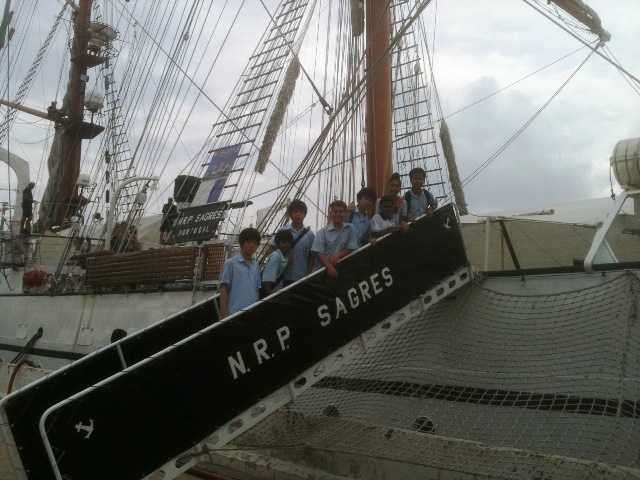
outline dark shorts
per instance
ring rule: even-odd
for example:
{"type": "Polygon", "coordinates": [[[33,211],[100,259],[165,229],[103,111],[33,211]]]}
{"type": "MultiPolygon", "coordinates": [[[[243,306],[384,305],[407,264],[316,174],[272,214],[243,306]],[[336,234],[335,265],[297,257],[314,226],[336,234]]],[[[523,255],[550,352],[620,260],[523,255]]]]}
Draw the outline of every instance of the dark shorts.
{"type": "Polygon", "coordinates": [[[172,226],[170,221],[163,221],[160,226],[160,232],[167,232],[171,231],[172,226]]]}
{"type": "Polygon", "coordinates": [[[23,217],[32,217],[33,215],[33,204],[29,202],[24,202],[22,203],[23,217]]]}

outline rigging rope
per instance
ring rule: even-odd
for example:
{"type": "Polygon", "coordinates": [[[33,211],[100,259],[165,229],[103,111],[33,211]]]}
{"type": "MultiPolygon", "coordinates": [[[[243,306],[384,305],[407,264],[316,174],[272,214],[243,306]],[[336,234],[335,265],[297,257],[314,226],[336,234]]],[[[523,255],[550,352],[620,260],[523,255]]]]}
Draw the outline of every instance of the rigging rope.
{"type": "MultiPolygon", "coordinates": [[[[345,84],[347,89],[344,93],[336,92],[338,101],[334,113],[329,118],[320,135],[292,176],[292,182],[282,187],[278,199],[286,197],[295,185],[299,192],[305,192],[313,179],[322,171],[331,170],[331,168],[316,171],[325,155],[328,160],[335,161],[336,156],[325,153],[331,149],[331,145],[323,145],[328,138],[331,144],[335,146],[339,140],[337,133],[330,136],[331,132],[341,131],[345,124],[353,120],[353,115],[358,111],[364,97],[364,91],[363,86],[368,79],[379,68],[380,60],[372,68],[357,77],[358,69],[364,64],[361,56],[356,63],[358,68],[352,68],[352,72],[348,75],[345,84]]],[[[413,8],[407,20],[392,39],[382,57],[388,56],[401,39],[403,35],[411,26],[431,1],[425,0],[413,8]]],[[[326,191],[331,192],[339,189],[335,185],[344,186],[346,174],[342,173],[337,176],[327,176],[324,180],[326,191]]],[[[344,165],[344,162],[340,161],[331,166],[344,165]]],[[[313,203],[320,203],[320,197],[313,203]]],[[[339,40],[337,49],[341,47],[339,40]]]]}
{"type": "Polygon", "coordinates": [[[463,181],[463,187],[468,184],[503,152],[541,113],[562,90],[586,63],[596,50],[592,50],[576,69],[562,84],[537,112],[513,135],[508,140],[505,144],[501,147],[479,167],[463,181]]]}
{"type": "Polygon", "coordinates": [[[585,47],[579,47],[579,48],[567,54],[531,73],[509,84],[504,87],[469,104],[464,107],[453,112],[445,116],[444,117],[441,108],[440,110],[441,115],[439,119],[447,119],[492,97],[505,90],[506,90],[519,83],[554,65],[559,62],[582,50],[585,47]]]}

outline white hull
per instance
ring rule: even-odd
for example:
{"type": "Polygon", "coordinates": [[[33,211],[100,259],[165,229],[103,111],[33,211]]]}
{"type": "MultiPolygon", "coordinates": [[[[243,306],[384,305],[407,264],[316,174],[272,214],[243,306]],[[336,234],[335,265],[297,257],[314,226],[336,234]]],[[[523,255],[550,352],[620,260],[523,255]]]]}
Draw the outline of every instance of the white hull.
{"type": "Polygon", "coordinates": [[[2,361],[9,362],[41,327],[44,335],[33,345],[37,352],[28,354],[29,360],[49,370],[55,370],[110,343],[111,335],[114,329],[121,328],[130,334],[145,328],[216,294],[215,290],[197,291],[194,298],[193,291],[149,291],[145,292],[133,290],[129,293],[80,294],[53,295],[41,294],[26,295],[22,294],[1,296],[0,300],[2,304],[3,320],[0,324],[0,342],[2,346],[2,361]]]}

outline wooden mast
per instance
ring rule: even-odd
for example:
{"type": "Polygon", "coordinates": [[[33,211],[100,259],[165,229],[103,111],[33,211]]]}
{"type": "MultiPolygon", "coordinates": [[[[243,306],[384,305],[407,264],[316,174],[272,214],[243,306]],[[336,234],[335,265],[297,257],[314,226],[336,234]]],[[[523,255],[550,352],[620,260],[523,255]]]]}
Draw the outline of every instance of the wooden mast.
{"type": "Polygon", "coordinates": [[[83,124],[85,90],[87,77],[87,59],[92,0],[80,0],[79,7],[75,13],[76,17],[71,57],[71,67],[68,87],[62,110],[72,124],[64,128],[62,165],[59,188],[57,197],[59,204],[57,211],[57,223],[54,218],[52,222],[62,227],[65,223],[65,219],[75,214],[77,209],[84,201],[78,197],[76,184],[80,171],[80,166],[82,142],[82,128],[78,128],[83,124]]]}
{"type": "Polygon", "coordinates": [[[96,33],[91,30],[91,14],[93,0],[80,0],[78,7],[69,0],[74,10],[74,36],[71,48],[71,68],[69,74],[69,81],[61,109],[56,108],[55,101],[47,110],[47,118],[56,122],[56,129],[49,161],[54,166],[50,171],[49,181],[41,205],[38,227],[41,232],[45,229],[57,231],[68,226],[70,217],[77,214],[82,207],[89,201],[78,193],[77,183],[80,171],[82,140],[94,138],[103,131],[104,127],[83,120],[86,83],[88,82],[87,69],[104,63],[107,59],[100,55],[100,45],[95,40],[96,33]]]}
{"type": "Polygon", "coordinates": [[[367,72],[372,72],[367,82],[366,92],[367,98],[366,131],[366,163],[367,185],[375,190],[378,197],[382,196],[386,191],[388,181],[392,173],[392,143],[391,139],[392,115],[391,56],[386,51],[390,45],[391,31],[389,2],[385,0],[367,0],[365,17],[367,37],[366,47],[367,51],[366,60],[367,72]]]}
{"type": "Polygon", "coordinates": [[[79,6],[74,4],[72,0],[67,0],[74,10],[74,37],[71,49],[71,69],[69,75],[69,81],[61,109],[56,109],[56,102],[52,102],[45,112],[12,102],[0,100],[0,104],[43,118],[56,122],[56,130],[49,159],[50,167],[50,177],[40,207],[40,216],[37,227],[40,234],[45,228],[56,231],[68,226],[70,217],[77,213],[89,200],[77,194],[77,183],[80,171],[82,140],[94,138],[104,131],[104,127],[83,120],[85,91],[87,80],[87,69],[104,63],[107,59],[100,54],[101,43],[100,36],[109,39],[109,35],[93,32],[90,19],[93,0],[80,0],[79,6]]]}

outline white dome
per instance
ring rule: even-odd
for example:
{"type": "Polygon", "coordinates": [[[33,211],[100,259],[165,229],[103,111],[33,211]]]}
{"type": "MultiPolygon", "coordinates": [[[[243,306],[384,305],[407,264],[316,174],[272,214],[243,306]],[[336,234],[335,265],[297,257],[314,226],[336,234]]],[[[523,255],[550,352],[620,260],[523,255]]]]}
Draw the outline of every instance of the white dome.
{"type": "Polygon", "coordinates": [[[147,193],[145,192],[138,192],[136,195],[135,199],[135,203],[138,205],[142,205],[141,206],[145,204],[147,200],[147,193]]]}
{"type": "Polygon", "coordinates": [[[614,148],[610,163],[617,181],[625,189],[631,189],[640,188],[640,138],[634,138],[619,141],[614,148]]]}
{"type": "Polygon", "coordinates": [[[76,185],[82,187],[87,187],[91,186],[91,179],[89,174],[84,173],[80,173],[77,180],[76,185]]]}
{"type": "Polygon", "coordinates": [[[93,90],[86,93],[85,98],[84,105],[86,109],[93,113],[95,113],[102,109],[104,102],[104,96],[99,90],[93,90]]]}

